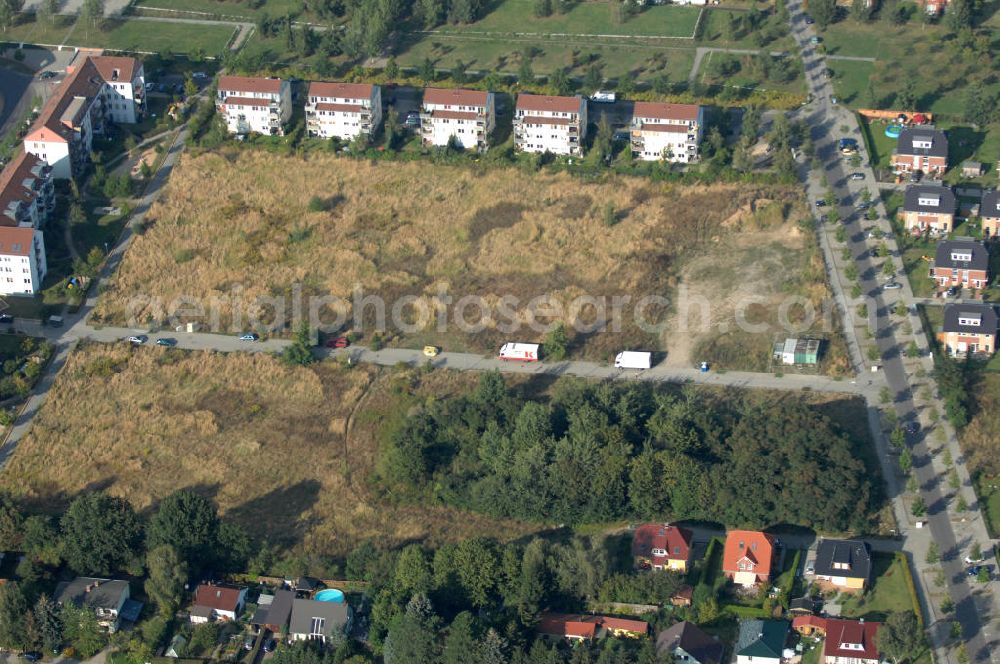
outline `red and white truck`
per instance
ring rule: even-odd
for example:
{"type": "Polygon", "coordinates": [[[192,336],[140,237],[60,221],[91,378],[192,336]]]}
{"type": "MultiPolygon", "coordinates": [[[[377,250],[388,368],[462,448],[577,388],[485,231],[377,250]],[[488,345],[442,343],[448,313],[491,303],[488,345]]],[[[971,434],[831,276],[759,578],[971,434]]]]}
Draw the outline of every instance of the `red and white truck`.
{"type": "Polygon", "coordinates": [[[501,347],[498,354],[498,359],[506,361],[511,360],[530,362],[535,362],[540,360],[539,351],[539,344],[507,342],[501,347]]]}

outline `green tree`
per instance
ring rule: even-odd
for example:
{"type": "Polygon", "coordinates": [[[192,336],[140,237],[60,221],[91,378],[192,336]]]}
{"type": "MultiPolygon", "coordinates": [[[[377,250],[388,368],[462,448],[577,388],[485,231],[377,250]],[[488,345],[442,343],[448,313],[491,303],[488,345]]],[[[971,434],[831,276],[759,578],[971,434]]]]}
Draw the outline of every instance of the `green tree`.
{"type": "Polygon", "coordinates": [[[974,12],[972,4],[969,0],[952,0],[948,5],[945,14],[945,21],[950,30],[956,33],[960,32],[966,28],[972,27],[974,16],[974,12]]]}
{"type": "Polygon", "coordinates": [[[837,10],[836,0],[813,0],[809,6],[811,16],[815,19],[816,23],[820,28],[824,29],[836,20],[837,10]]]}
{"type": "Polygon", "coordinates": [[[22,650],[26,645],[25,622],[25,616],[27,612],[27,603],[18,583],[12,581],[0,586],[0,647],[16,650],[22,650]]]}
{"type": "Polygon", "coordinates": [[[25,0],[0,0],[0,26],[5,32],[9,26],[13,25],[18,13],[22,11],[25,0]]]}
{"type": "Polygon", "coordinates": [[[454,619],[447,629],[440,660],[441,664],[465,664],[480,647],[474,632],[475,626],[475,619],[469,611],[461,611],[454,619]]]}
{"type": "Polygon", "coordinates": [[[454,83],[458,85],[464,85],[467,81],[467,64],[461,60],[457,60],[451,72],[451,77],[454,83]]]}
{"type": "Polygon", "coordinates": [[[653,79],[652,88],[653,92],[659,95],[665,95],[671,92],[671,85],[669,75],[666,73],[660,73],[653,79]]]}
{"type": "Polygon", "coordinates": [[[895,664],[899,664],[904,661],[911,661],[923,646],[924,637],[915,615],[911,610],[904,612],[891,612],[876,635],[876,641],[880,652],[891,660],[895,664]]]}
{"type": "Polygon", "coordinates": [[[564,68],[558,68],[552,75],[549,82],[554,94],[560,96],[569,96],[572,92],[572,83],[564,68]]]}
{"type": "Polygon", "coordinates": [[[532,58],[526,51],[521,54],[519,67],[517,76],[518,82],[521,86],[533,84],[535,79],[532,67],[532,58]]]}
{"type": "Polygon", "coordinates": [[[23,516],[20,509],[8,494],[0,493],[0,547],[7,551],[17,550],[21,547],[23,524],[23,516]]]}
{"type": "Polygon", "coordinates": [[[932,541],[930,544],[926,553],[925,560],[926,564],[935,564],[939,562],[941,558],[939,548],[936,542],[932,541]]]}
{"type": "Polygon", "coordinates": [[[900,453],[899,462],[900,469],[904,474],[908,474],[912,468],[912,456],[908,448],[904,448],[900,453]]]}
{"type": "Polygon", "coordinates": [[[151,551],[165,545],[171,546],[175,549],[180,561],[187,563],[196,575],[212,563],[217,542],[219,523],[216,507],[210,500],[189,490],[180,490],[164,498],[149,523],[147,530],[147,547],[151,551]]]}
{"type": "Polygon", "coordinates": [[[198,87],[191,76],[185,76],[184,88],[184,92],[187,97],[192,97],[198,93],[198,87]]]}
{"type": "Polygon", "coordinates": [[[552,0],[534,0],[534,16],[541,18],[550,16],[553,13],[552,0]]]}
{"type": "Polygon", "coordinates": [[[181,560],[176,549],[168,544],[163,544],[147,552],[147,579],[145,583],[145,590],[150,599],[156,603],[161,614],[172,617],[179,607],[188,577],[187,565],[181,560]]]}
{"type": "Polygon", "coordinates": [[[100,574],[107,575],[125,568],[136,561],[142,542],[142,527],[132,507],[125,499],[98,492],[81,494],[72,502],[61,520],[61,526],[65,560],[72,569],[79,574],[86,575],[100,574]]]}
{"type": "Polygon", "coordinates": [[[208,653],[215,647],[218,642],[219,636],[219,627],[217,623],[204,623],[196,627],[192,633],[188,648],[191,653],[208,653]]]}
{"type": "Polygon", "coordinates": [[[629,97],[635,90],[635,80],[631,73],[627,72],[621,75],[618,79],[616,87],[617,92],[623,97],[629,97]]]}
{"type": "Polygon", "coordinates": [[[425,553],[421,546],[416,544],[412,544],[405,547],[400,553],[395,570],[395,584],[399,591],[408,595],[419,594],[425,594],[430,591],[432,584],[432,569],[425,553]]]}
{"type": "Polygon", "coordinates": [[[560,361],[565,359],[567,353],[568,337],[564,325],[560,322],[555,324],[545,337],[544,345],[543,345],[546,358],[552,361],[560,361]]]}
{"type": "Polygon", "coordinates": [[[106,637],[93,610],[89,608],[78,608],[72,603],[62,604],[61,617],[64,639],[68,641],[76,651],[78,656],[84,659],[92,657],[106,645],[106,637]]]}
{"type": "Polygon", "coordinates": [[[399,76],[399,68],[395,56],[390,56],[384,69],[384,74],[389,81],[395,81],[399,76]]]}
{"type": "MultiPolygon", "coordinates": [[[[312,351],[312,346],[308,321],[303,320],[296,328],[294,338],[291,344],[282,351],[282,358],[287,364],[294,365],[305,366],[315,361],[312,351]]],[[[394,111],[389,113],[394,116],[394,111]]]]}
{"type": "Polygon", "coordinates": [[[978,83],[967,87],[964,93],[963,117],[966,121],[979,126],[984,126],[990,123],[996,115],[996,97],[988,92],[978,83]]]}
{"type": "Polygon", "coordinates": [[[926,504],[922,496],[917,496],[914,500],[911,506],[911,513],[916,517],[920,517],[926,515],[926,504]]]}
{"type": "Polygon", "coordinates": [[[390,105],[387,110],[383,131],[384,133],[385,147],[390,150],[395,148],[397,140],[401,133],[401,129],[399,121],[399,116],[394,107],[390,105]]]}
{"type": "Polygon", "coordinates": [[[84,0],[80,10],[80,18],[96,27],[103,21],[105,13],[105,4],[104,0],[84,0]]]}
{"type": "Polygon", "coordinates": [[[58,530],[51,517],[40,515],[34,515],[24,520],[22,544],[25,553],[34,560],[40,563],[51,566],[58,566],[62,559],[62,548],[58,530]]]}
{"type": "Polygon", "coordinates": [[[63,640],[63,632],[60,607],[46,595],[41,594],[32,610],[32,614],[35,627],[39,634],[42,648],[48,653],[56,652],[63,640]]]}
{"type": "Polygon", "coordinates": [[[444,20],[446,13],[446,4],[444,0],[419,0],[418,4],[419,12],[422,15],[424,28],[428,30],[432,29],[441,24],[444,20]]]}
{"type": "Polygon", "coordinates": [[[434,81],[436,75],[434,62],[428,57],[425,58],[420,67],[420,77],[425,86],[428,85],[434,81]]]}
{"type": "Polygon", "coordinates": [[[852,0],[851,7],[851,15],[856,21],[863,22],[869,21],[871,17],[871,8],[866,0],[852,0]]]}
{"type": "Polygon", "coordinates": [[[420,662],[431,662],[436,660],[436,636],[438,620],[434,614],[429,601],[423,596],[417,595],[412,598],[408,604],[405,612],[392,619],[383,649],[383,658],[386,664],[416,664],[420,662]]]}
{"type": "Polygon", "coordinates": [[[585,73],[583,86],[585,91],[592,94],[600,89],[603,83],[603,75],[600,65],[596,64],[592,64],[586,71],[585,73]]]}

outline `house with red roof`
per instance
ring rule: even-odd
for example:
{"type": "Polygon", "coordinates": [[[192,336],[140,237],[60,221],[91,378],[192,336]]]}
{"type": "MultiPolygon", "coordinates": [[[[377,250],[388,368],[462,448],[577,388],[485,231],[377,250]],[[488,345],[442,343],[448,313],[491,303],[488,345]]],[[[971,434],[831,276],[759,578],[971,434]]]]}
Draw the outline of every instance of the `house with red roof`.
{"type": "Polygon", "coordinates": [[[723,560],[723,573],[738,586],[750,587],[769,580],[774,557],[774,540],[772,536],[758,531],[735,530],[727,532],[723,560]]]}
{"type": "Polygon", "coordinates": [[[308,89],[305,110],[307,129],[309,136],[324,138],[336,137],[345,140],[351,140],[360,135],[370,136],[380,126],[382,119],[382,109],[381,90],[378,85],[337,82],[310,82],[308,89]]]}
{"type": "Polygon", "coordinates": [[[636,101],[634,105],[631,127],[631,147],[633,155],[636,159],[651,161],[663,160],[678,163],[690,163],[698,160],[704,122],[703,108],[699,105],[636,101]]]}
{"type": "Polygon", "coordinates": [[[485,151],[488,146],[488,139],[495,126],[495,100],[493,92],[464,89],[426,88],[424,92],[420,116],[422,141],[425,146],[445,147],[454,139],[461,148],[485,151]]]}
{"type": "Polygon", "coordinates": [[[668,570],[682,572],[687,571],[690,558],[692,532],[676,525],[650,523],[638,526],[633,536],[632,551],[635,567],[642,570],[668,570]]]}
{"type": "Polygon", "coordinates": [[[541,636],[555,639],[588,640],[599,639],[609,636],[634,638],[645,637],[649,632],[649,625],[645,621],[584,614],[565,614],[545,612],[541,614],[537,631],[541,636]]]}
{"type": "Polygon", "coordinates": [[[881,623],[858,620],[837,619],[814,616],[801,616],[793,620],[792,627],[802,635],[824,636],[823,659],[824,664],[879,664],[880,660],[877,644],[877,635],[881,623]]]}
{"type": "Polygon", "coordinates": [[[194,601],[190,614],[190,622],[198,624],[217,620],[234,621],[241,614],[245,606],[247,589],[242,587],[212,584],[201,584],[196,588],[194,601]]]}
{"type": "Polygon", "coordinates": [[[229,132],[233,134],[244,135],[251,133],[280,136],[284,134],[284,127],[291,118],[292,110],[291,87],[289,81],[276,78],[229,76],[220,77],[215,101],[218,112],[223,119],[229,132]]]}
{"type": "Polygon", "coordinates": [[[587,128],[587,101],[579,95],[571,97],[524,94],[518,94],[513,120],[513,127],[516,148],[520,151],[527,152],[578,156],[583,154],[583,141],[587,128]]]}
{"type": "Polygon", "coordinates": [[[28,295],[36,293],[41,290],[43,280],[47,271],[47,264],[43,233],[38,228],[0,226],[0,294],[19,294],[28,295]]]}

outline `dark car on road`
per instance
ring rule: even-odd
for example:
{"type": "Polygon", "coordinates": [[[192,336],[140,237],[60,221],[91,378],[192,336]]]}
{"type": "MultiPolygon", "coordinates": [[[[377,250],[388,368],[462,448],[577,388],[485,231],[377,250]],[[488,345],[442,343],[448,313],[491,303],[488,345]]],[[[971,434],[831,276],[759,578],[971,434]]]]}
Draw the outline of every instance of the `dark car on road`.
{"type": "Polygon", "coordinates": [[[42,654],[38,652],[31,651],[22,653],[20,657],[24,660],[30,662],[37,662],[41,660],[42,654]]]}
{"type": "Polygon", "coordinates": [[[263,647],[265,652],[272,652],[276,649],[277,643],[276,639],[272,638],[265,640],[263,647]]]}
{"type": "Polygon", "coordinates": [[[169,347],[173,347],[177,345],[177,340],[172,338],[161,338],[156,340],[156,345],[169,347]]]}
{"type": "Polygon", "coordinates": [[[55,78],[57,75],[57,73],[53,71],[43,71],[39,76],[40,79],[45,80],[55,78]]]}
{"type": "Polygon", "coordinates": [[[0,314],[0,324],[12,324],[14,321],[14,317],[8,314],[0,314]]]}

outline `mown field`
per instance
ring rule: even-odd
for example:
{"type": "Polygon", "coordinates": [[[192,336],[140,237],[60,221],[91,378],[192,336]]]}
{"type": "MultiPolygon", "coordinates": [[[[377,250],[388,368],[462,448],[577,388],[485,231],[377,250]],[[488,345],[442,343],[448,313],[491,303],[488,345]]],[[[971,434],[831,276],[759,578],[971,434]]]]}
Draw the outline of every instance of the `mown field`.
{"type": "MultiPolygon", "coordinates": [[[[794,224],[808,213],[796,187],[747,185],[677,186],[624,177],[586,183],[564,174],[395,162],[366,162],[319,153],[303,158],[236,150],[185,157],[172,176],[166,193],[149,213],[150,228],[134,241],[115,279],[98,303],[96,319],[113,323],[162,324],[168,310],[158,306],[182,297],[213,306],[223,325],[233,321],[233,289],[239,290],[244,312],[257,298],[289,295],[297,284],[304,297],[332,295],[350,301],[356,287],[385,300],[387,312],[405,295],[419,303],[399,309],[409,325],[422,308],[427,326],[417,330],[389,329],[392,344],[416,346],[433,341],[448,349],[486,352],[511,335],[501,324],[516,321],[521,341],[542,341],[543,334],[523,326],[532,319],[530,300],[541,295],[567,305],[580,296],[632,298],[620,317],[620,330],[571,337],[571,353],[605,361],[620,348],[679,349],[674,361],[684,363],[691,334],[657,328],[643,329],[635,322],[635,306],[643,296],[671,297],[682,278],[713,306],[712,319],[732,320],[733,288],[765,298],[761,309],[773,317],[773,305],[788,295],[803,295],[818,304],[827,293],[821,269],[778,280],[767,270],[746,270],[728,260],[725,269],[685,273],[685,266],[737,251],[749,262],[760,247],[784,269],[797,270],[814,256],[812,239],[794,224]],[[483,322],[474,306],[462,312],[467,323],[484,322],[482,331],[464,332],[451,323],[443,330],[425,313],[442,311],[437,295],[442,288],[452,297],[448,321],[457,319],[456,302],[465,295],[480,296],[494,316],[483,322]],[[507,316],[499,305],[503,296],[517,298],[507,316]]],[[[591,323],[593,309],[549,312],[539,322],[591,323]]],[[[342,329],[372,335],[374,307],[365,307],[362,327],[352,326],[353,311],[342,329]]],[[[642,309],[648,321],[664,324],[670,317],[672,305],[654,305],[642,309]]],[[[773,337],[763,333],[759,342],[768,349],[773,337]]]]}
{"type": "MultiPolygon", "coordinates": [[[[442,541],[482,535],[511,539],[539,528],[432,506],[395,506],[370,494],[366,483],[375,455],[380,424],[392,419],[400,384],[390,372],[363,367],[346,368],[331,362],[307,368],[291,368],[266,355],[194,353],[159,348],[89,345],[71,355],[27,437],[19,445],[0,481],[3,487],[46,510],[59,512],[71,498],[83,490],[104,489],[127,498],[141,511],[179,488],[191,488],[214,498],[223,513],[245,526],[252,536],[288,546],[301,543],[316,551],[343,554],[359,541],[371,537],[395,544],[415,539],[442,541]]],[[[431,391],[443,396],[473,384],[475,379],[442,372],[423,379],[431,391]]]]}

